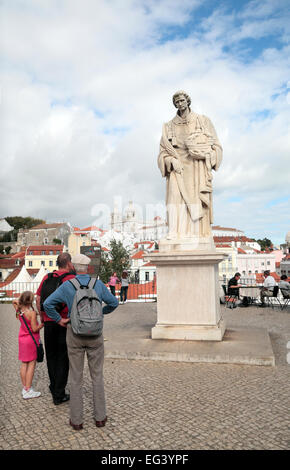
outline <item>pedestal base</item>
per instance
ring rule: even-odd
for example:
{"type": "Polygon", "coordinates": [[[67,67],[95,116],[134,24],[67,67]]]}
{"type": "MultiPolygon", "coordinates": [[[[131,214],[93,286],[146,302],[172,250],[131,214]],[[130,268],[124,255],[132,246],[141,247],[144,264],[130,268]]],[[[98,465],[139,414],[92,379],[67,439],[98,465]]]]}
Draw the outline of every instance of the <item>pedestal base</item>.
{"type": "Polygon", "coordinates": [[[218,263],[222,261],[227,255],[210,250],[206,251],[199,250],[193,251],[186,250],[182,251],[162,251],[146,256],[157,268],[157,324],[152,330],[152,339],[196,340],[213,341],[221,341],[225,331],[225,324],[221,316],[219,296],[218,263]]]}
{"type": "Polygon", "coordinates": [[[151,335],[152,339],[172,339],[177,340],[208,341],[221,341],[224,335],[225,331],[225,323],[223,319],[221,319],[218,325],[213,326],[197,325],[162,325],[157,323],[152,329],[152,333],[151,335]]]}
{"type": "Polygon", "coordinates": [[[204,238],[195,237],[181,238],[170,239],[164,238],[159,241],[159,252],[167,252],[192,251],[200,250],[203,251],[208,251],[215,252],[215,247],[212,236],[204,238]]]}

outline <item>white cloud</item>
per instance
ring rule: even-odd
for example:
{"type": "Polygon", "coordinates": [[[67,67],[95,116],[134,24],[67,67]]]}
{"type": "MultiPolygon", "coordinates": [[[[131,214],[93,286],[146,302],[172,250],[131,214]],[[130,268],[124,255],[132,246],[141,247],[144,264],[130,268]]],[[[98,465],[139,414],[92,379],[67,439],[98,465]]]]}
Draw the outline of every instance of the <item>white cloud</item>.
{"type": "Polygon", "coordinates": [[[156,165],[162,123],[172,118],[175,112],[170,96],[178,89],[186,89],[191,96],[194,109],[211,117],[224,148],[224,162],[215,177],[215,222],[248,230],[254,223],[261,232],[268,230],[275,210],[275,229],[271,228],[274,238],[282,241],[285,234],[285,204],[267,207],[270,200],[289,195],[289,98],[286,93],[289,82],[289,47],[286,42],[288,22],[284,10],[275,6],[275,2],[250,2],[241,10],[227,10],[218,2],[207,19],[198,16],[200,2],[187,1],[103,0],[68,1],[34,0],[1,3],[2,102],[1,107],[1,202],[0,215],[28,215],[46,217],[51,220],[66,219],[78,225],[90,225],[92,207],[98,202],[112,204],[115,194],[142,204],[158,202],[164,198],[165,184],[156,165]],[[239,45],[242,38],[265,38],[271,30],[280,43],[279,48],[265,42],[264,48],[253,56],[239,45]],[[163,35],[175,27],[184,33],[164,42],[163,35]],[[243,200],[242,204],[226,202],[235,195],[243,200]],[[281,234],[275,231],[281,226],[281,234]]]}

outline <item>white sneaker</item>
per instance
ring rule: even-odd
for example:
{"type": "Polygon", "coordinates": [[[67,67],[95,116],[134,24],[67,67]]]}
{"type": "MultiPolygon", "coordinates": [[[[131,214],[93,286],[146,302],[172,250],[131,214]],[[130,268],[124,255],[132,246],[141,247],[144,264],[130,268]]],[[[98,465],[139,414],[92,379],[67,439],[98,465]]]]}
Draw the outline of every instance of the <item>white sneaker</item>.
{"type": "Polygon", "coordinates": [[[34,391],[31,387],[27,392],[26,389],[24,393],[23,394],[23,398],[26,399],[36,398],[40,396],[41,396],[41,392],[34,391]]]}

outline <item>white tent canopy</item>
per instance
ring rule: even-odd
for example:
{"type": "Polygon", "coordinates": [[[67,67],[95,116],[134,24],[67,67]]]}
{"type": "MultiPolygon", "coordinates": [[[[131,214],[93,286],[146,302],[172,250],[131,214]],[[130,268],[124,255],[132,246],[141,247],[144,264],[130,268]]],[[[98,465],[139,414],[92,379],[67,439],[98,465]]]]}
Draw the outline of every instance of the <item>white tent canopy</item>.
{"type": "Polygon", "coordinates": [[[25,265],[23,265],[23,266],[17,277],[9,284],[5,286],[5,290],[12,290],[17,293],[22,293],[22,292],[31,290],[32,285],[32,281],[30,276],[25,267],[25,265]]]}
{"type": "Polygon", "coordinates": [[[16,278],[15,278],[11,284],[15,283],[26,282],[30,282],[32,281],[31,277],[28,272],[24,264],[20,272],[16,278]]]}
{"type": "Polygon", "coordinates": [[[40,283],[42,280],[44,276],[48,274],[48,272],[44,267],[42,264],[41,267],[38,272],[35,278],[32,279],[32,282],[35,282],[40,283]]]}

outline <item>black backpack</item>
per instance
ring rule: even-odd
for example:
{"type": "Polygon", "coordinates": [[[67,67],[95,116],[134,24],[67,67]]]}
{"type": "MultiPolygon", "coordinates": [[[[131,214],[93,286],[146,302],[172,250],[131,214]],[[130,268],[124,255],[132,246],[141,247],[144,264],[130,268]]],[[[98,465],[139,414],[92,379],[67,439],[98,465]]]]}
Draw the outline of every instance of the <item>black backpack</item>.
{"type": "MultiPolygon", "coordinates": [[[[62,284],[63,279],[69,275],[74,274],[76,273],[74,272],[67,272],[59,276],[54,274],[58,274],[55,271],[53,272],[48,274],[47,278],[43,283],[41,291],[40,302],[41,310],[44,311],[43,304],[46,299],[62,284]]],[[[63,309],[63,306],[58,306],[55,310],[60,311],[63,309]]]]}

